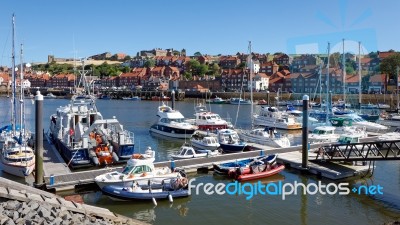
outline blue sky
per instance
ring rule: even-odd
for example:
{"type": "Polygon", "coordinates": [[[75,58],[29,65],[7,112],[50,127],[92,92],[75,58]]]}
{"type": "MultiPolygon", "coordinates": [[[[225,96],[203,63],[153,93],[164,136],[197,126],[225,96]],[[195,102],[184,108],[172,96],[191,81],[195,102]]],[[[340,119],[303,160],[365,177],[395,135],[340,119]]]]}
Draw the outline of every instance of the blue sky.
{"type": "Polygon", "coordinates": [[[399,32],[398,28],[400,1],[346,0],[331,1],[311,0],[293,0],[279,1],[257,0],[205,0],[201,1],[175,0],[148,0],[144,1],[124,0],[78,0],[58,1],[42,0],[38,1],[4,0],[1,7],[0,22],[0,65],[9,65],[11,52],[11,14],[16,13],[16,41],[18,52],[20,43],[24,44],[24,62],[46,62],[48,54],[52,54],[56,57],[84,57],[108,51],[114,54],[120,52],[135,56],[138,51],[156,48],[173,48],[177,50],[186,49],[189,56],[198,51],[204,54],[234,54],[238,52],[247,52],[248,41],[252,41],[253,52],[272,53],[280,51],[291,53],[327,53],[327,43],[331,42],[332,51],[338,50],[342,38],[346,39],[347,51],[356,51],[357,42],[361,41],[363,45],[362,52],[393,49],[400,51],[399,32]]]}

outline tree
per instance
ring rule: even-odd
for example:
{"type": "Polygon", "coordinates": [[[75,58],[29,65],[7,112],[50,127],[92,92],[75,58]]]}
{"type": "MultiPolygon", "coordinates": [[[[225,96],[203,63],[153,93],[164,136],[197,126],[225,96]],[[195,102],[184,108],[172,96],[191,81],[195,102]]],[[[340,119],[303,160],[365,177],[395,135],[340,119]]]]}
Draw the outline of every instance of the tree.
{"type": "Polygon", "coordinates": [[[200,65],[200,64],[197,60],[193,59],[189,61],[188,64],[188,70],[191,74],[192,75],[197,75],[197,71],[198,73],[197,69],[200,65]]]}
{"type": "Polygon", "coordinates": [[[220,74],[220,68],[218,64],[217,63],[213,63],[210,69],[210,74],[215,76],[219,76],[220,74]]]}
{"type": "Polygon", "coordinates": [[[199,64],[201,65],[197,66],[196,71],[197,69],[197,74],[201,76],[202,78],[208,70],[208,65],[203,64],[199,64]]]}
{"type": "Polygon", "coordinates": [[[201,56],[203,55],[199,52],[195,52],[194,55],[195,56],[201,56]]]}
{"type": "Polygon", "coordinates": [[[235,68],[240,69],[242,69],[246,67],[246,62],[242,62],[235,68]]]}
{"type": "Polygon", "coordinates": [[[156,66],[155,65],[155,60],[153,59],[149,59],[144,63],[144,67],[148,68],[156,66]]]}
{"type": "Polygon", "coordinates": [[[354,74],[355,71],[353,67],[351,66],[346,65],[346,74],[354,74]]]}
{"type": "Polygon", "coordinates": [[[376,52],[371,52],[368,54],[370,58],[377,58],[378,57],[378,53],[376,52]]]}
{"type": "Polygon", "coordinates": [[[173,54],[174,56],[178,56],[182,53],[176,50],[173,50],[173,54]]]}
{"type": "Polygon", "coordinates": [[[187,80],[191,80],[192,78],[192,74],[188,72],[184,72],[183,75],[186,79],[187,80]]]}
{"type": "Polygon", "coordinates": [[[330,67],[338,67],[339,65],[340,60],[341,56],[342,55],[338,52],[336,52],[330,55],[330,67]]]}
{"type": "MultiPolygon", "coordinates": [[[[400,53],[396,53],[392,55],[391,55],[381,61],[380,67],[381,73],[384,73],[385,75],[385,81],[387,81],[389,79],[394,79],[397,83],[397,75],[396,77],[397,71],[397,67],[400,67],[400,53]]],[[[387,91],[387,85],[384,86],[386,86],[386,90],[384,91],[387,91]]]]}
{"type": "Polygon", "coordinates": [[[124,59],[124,61],[128,61],[132,59],[131,58],[129,55],[126,55],[124,59]]]}

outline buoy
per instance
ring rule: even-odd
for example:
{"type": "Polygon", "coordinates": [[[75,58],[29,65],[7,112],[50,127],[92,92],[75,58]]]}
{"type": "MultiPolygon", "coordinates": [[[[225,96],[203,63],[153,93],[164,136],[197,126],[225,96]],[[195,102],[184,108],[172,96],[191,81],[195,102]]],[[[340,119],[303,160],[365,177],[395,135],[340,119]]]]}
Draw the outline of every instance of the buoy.
{"type": "Polygon", "coordinates": [[[170,203],[173,203],[173,198],[171,194],[169,194],[168,197],[170,203]]]}
{"type": "Polygon", "coordinates": [[[157,206],[157,203],[155,198],[153,197],[152,199],[154,206],[157,206]]]}

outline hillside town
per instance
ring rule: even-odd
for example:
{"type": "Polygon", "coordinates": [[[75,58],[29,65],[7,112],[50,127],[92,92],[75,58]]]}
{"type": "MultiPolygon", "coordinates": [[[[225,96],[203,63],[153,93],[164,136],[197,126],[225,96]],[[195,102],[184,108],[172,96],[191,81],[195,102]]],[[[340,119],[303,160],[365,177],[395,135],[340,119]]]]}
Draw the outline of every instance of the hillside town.
{"type": "MultiPolygon", "coordinates": [[[[327,55],[315,54],[289,55],[281,52],[270,54],[251,53],[254,73],[250,73],[248,64],[249,54],[239,53],[232,55],[203,55],[198,52],[193,56],[187,56],[185,49],[178,51],[171,49],[157,49],[139,51],[135,57],[131,57],[123,53],[112,54],[108,52],[91,56],[80,61],[72,59],[59,58],[49,55],[47,65],[56,64],[69,64],[75,68],[67,73],[52,73],[48,71],[35,69],[35,65],[24,66],[24,77],[22,84],[24,88],[69,88],[74,87],[79,79],[77,70],[81,67],[81,63],[85,63],[85,69],[93,70],[93,66],[104,65],[118,65],[127,69],[123,72],[118,71],[115,75],[101,75],[89,74],[88,81],[96,89],[116,88],[127,89],[162,90],[177,89],[203,92],[214,91],[234,92],[249,91],[252,83],[252,90],[258,92],[267,91],[271,92],[310,93],[318,92],[320,84],[324,85],[327,75],[326,61],[327,55]],[[250,83],[250,74],[252,74],[252,81],[250,83]]],[[[330,56],[330,65],[329,69],[331,93],[342,93],[345,79],[345,89],[347,93],[358,93],[361,81],[362,93],[377,93],[390,92],[394,90],[396,81],[392,75],[380,69],[380,64],[389,57],[396,56],[397,52],[391,50],[384,52],[372,52],[366,55],[362,55],[360,59],[357,55],[349,53],[344,54],[334,53],[330,56]]],[[[3,65],[0,69],[0,90],[11,88],[11,70],[3,65]]],[[[17,79],[17,86],[21,86],[21,81],[17,79]]]]}

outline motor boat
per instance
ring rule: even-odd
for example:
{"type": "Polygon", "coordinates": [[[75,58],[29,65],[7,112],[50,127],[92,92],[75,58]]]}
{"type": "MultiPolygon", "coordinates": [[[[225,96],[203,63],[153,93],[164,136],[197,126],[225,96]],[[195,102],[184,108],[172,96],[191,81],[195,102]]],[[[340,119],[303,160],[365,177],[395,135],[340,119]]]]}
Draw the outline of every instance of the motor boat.
{"type": "Polygon", "coordinates": [[[155,152],[149,148],[145,152],[145,154],[133,154],[131,158],[127,162],[127,164],[123,167],[121,171],[115,171],[103,174],[96,177],[95,180],[96,184],[102,189],[104,187],[108,185],[125,186],[125,187],[133,185],[134,181],[139,183],[141,185],[145,185],[150,178],[156,182],[160,182],[165,179],[186,176],[182,171],[177,172],[172,170],[168,167],[155,167],[153,163],[155,159],[155,152]]]}
{"type": "Polygon", "coordinates": [[[184,139],[190,137],[198,128],[198,127],[187,122],[185,122],[184,116],[177,110],[175,110],[168,106],[163,103],[158,109],[157,114],[158,120],[155,124],[151,126],[150,131],[151,133],[155,133],[161,135],[173,138],[180,138],[184,139]]]}
{"type": "Polygon", "coordinates": [[[199,149],[217,150],[220,146],[217,136],[214,134],[209,132],[205,133],[206,132],[196,131],[192,136],[190,140],[191,145],[196,148],[199,149]]]}
{"type": "Polygon", "coordinates": [[[192,146],[184,144],[178,151],[176,154],[171,154],[171,158],[175,160],[184,159],[197,158],[201,158],[214,156],[219,154],[220,153],[216,150],[195,150],[192,146]]]}
{"type": "Polygon", "coordinates": [[[280,111],[275,107],[267,107],[261,106],[260,112],[256,115],[254,115],[254,124],[257,125],[261,126],[274,127],[280,129],[290,130],[294,130],[301,129],[303,124],[296,122],[294,116],[288,114],[280,111]]]}

